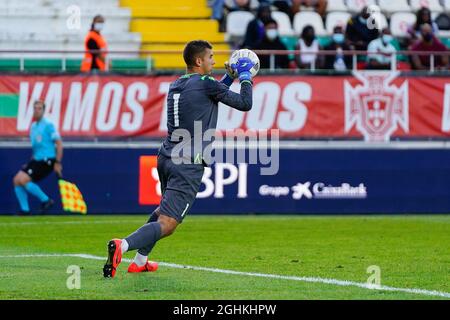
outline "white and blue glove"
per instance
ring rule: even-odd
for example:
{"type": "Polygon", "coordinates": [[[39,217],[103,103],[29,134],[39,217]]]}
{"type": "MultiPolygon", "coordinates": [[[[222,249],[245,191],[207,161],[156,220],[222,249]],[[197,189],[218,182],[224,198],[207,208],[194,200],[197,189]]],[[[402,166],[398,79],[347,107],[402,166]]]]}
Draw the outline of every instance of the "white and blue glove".
{"type": "Polygon", "coordinates": [[[236,64],[231,64],[231,68],[237,72],[238,76],[240,82],[247,80],[248,81],[252,81],[252,75],[250,71],[253,66],[255,65],[250,58],[246,57],[242,57],[237,60],[236,64]]]}

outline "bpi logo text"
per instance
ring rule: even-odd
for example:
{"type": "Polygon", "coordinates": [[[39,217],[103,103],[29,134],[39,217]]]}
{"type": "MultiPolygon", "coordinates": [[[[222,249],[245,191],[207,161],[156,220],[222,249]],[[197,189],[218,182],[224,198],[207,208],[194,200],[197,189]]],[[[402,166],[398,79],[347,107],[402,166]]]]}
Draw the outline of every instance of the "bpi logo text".
{"type": "MultiPolygon", "coordinates": [[[[248,196],[247,191],[247,164],[243,163],[236,165],[225,163],[216,163],[213,171],[210,167],[206,167],[202,179],[202,184],[196,198],[207,198],[211,196],[215,198],[225,198],[224,192],[225,186],[237,183],[237,198],[245,198],[248,196]]],[[[139,205],[155,205],[159,204],[161,197],[161,190],[157,168],[157,156],[140,156],[140,163],[139,188],[139,205]]]]}

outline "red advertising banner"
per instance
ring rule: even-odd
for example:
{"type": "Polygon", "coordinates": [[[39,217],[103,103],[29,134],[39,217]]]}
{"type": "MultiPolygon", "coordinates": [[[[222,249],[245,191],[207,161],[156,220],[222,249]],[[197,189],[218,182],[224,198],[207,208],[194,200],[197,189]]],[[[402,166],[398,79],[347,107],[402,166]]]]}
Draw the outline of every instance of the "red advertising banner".
{"type": "MultiPolygon", "coordinates": [[[[450,77],[406,77],[394,72],[366,71],[355,73],[351,76],[256,76],[254,86],[252,111],[245,113],[220,104],[218,129],[250,129],[254,130],[279,129],[281,138],[359,138],[371,141],[387,141],[396,137],[422,138],[450,136],[450,77]]],[[[46,76],[24,75],[5,75],[0,78],[0,137],[17,137],[26,136],[32,121],[32,104],[35,99],[44,99],[47,105],[46,116],[57,125],[62,137],[133,137],[137,136],[156,137],[164,136],[166,131],[166,96],[171,82],[175,80],[177,76],[122,76],[52,75],[46,76]]],[[[231,89],[238,92],[240,84],[234,83],[231,89]]]]}

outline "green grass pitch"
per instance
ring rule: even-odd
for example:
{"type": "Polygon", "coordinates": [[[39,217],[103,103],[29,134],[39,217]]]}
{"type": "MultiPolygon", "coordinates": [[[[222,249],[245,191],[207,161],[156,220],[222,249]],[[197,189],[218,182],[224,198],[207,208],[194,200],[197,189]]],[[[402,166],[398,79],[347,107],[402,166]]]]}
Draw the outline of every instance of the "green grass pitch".
{"type": "MultiPolygon", "coordinates": [[[[159,241],[150,258],[163,263],[156,273],[126,274],[128,262],[122,262],[114,279],[103,279],[102,270],[106,255],[106,243],[110,238],[127,236],[146,221],[147,216],[75,216],[0,217],[0,299],[216,299],[220,300],[239,299],[450,299],[450,215],[399,216],[188,216],[173,236],[159,241]],[[382,291],[364,287],[372,273],[366,271],[371,266],[378,266],[382,291]],[[80,267],[80,289],[69,289],[66,284],[73,273],[67,273],[68,266],[80,267]],[[178,268],[171,264],[220,269],[215,271],[208,269],[178,268]],[[84,254],[90,256],[72,256],[66,254],[84,254]],[[234,275],[223,270],[238,271],[234,275]],[[415,292],[402,289],[424,290],[415,292]]],[[[124,254],[124,259],[131,259],[135,252],[124,254]]]]}

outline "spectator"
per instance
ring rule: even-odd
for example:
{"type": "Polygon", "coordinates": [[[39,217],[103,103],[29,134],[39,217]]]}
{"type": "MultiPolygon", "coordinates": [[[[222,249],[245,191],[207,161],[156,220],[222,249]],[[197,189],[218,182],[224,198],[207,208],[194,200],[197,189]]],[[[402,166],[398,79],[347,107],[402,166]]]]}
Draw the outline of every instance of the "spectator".
{"type": "Polygon", "coordinates": [[[224,8],[225,0],[214,0],[211,7],[212,9],[212,16],[211,18],[218,21],[219,25],[219,32],[226,32],[225,23],[224,8]]]}
{"type": "Polygon", "coordinates": [[[104,26],[105,19],[102,15],[98,15],[93,18],[90,30],[88,34],[85,39],[85,55],[82,61],[80,70],[83,72],[89,72],[94,70],[107,71],[106,57],[106,53],[103,53],[103,51],[107,51],[107,43],[103,36],[100,33],[104,26]]]}
{"type": "Polygon", "coordinates": [[[302,10],[302,7],[313,8],[315,12],[316,12],[324,18],[326,14],[327,4],[328,6],[328,1],[326,0],[292,0],[293,4],[292,5],[292,9],[293,15],[294,15],[302,10]]]}
{"type": "Polygon", "coordinates": [[[334,51],[337,53],[334,55],[325,55],[324,69],[329,69],[339,71],[343,71],[351,69],[352,63],[352,59],[351,55],[343,55],[343,51],[351,50],[349,46],[346,42],[344,31],[342,26],[335,26],[333,30],[332,42],[323,49],[329,51],[334,51]]]}
{"type": "Polygon", "coordinates": [[[350,46],[356,50],[367,50],[368,43],[378,37],[378,29],[369,27],[368,21],[370,14],[367,7],[364,7],[359,14],[355,15],[348,21],[346,29],[346,37],[349,41],[350,46]]]}
{"type": "MultiPolygon", "coordinates": [[[[276,20],[270,19],[265,21],[265,33],[262,41],[257,44],[254,48],[256,50],[287,50],[286,46],[282,43],[279,37],[278,30],[278,26],[276,20]]],[[[274,59],[274,67],[277,69],[285,69],[289,68],[290,61],[289,60],[288,55],[275,54],[277,55],[273,55],[274,59]]],[[[270,55],[259,55],[261,68],[270,68],[270,55]]]]}
{"type": "Polygon", "coordinates": [[[380,34],[380,37],[370,42],[368,46],[368,58],[367,69],[390,69],[392,59],[391,54],[396,52],[396,48],[391,44],[393,37],[390,32],[389,28],[384,28],[380,34]]]}
{"type": "Polygon", "coordinates": [[[252,1],[250,0],[224,0],[224,8],[227,12],[236,11],[251,11],[252,7],[251,9],[252,1]]]}
{"type": "Polygon", "coordinates": [[[256,4],[257,4],[257,0],[214,0],[212,7],[213,12],[211,17],[219,22],[219,32],[226,32],[226,16],[229,12],[236,11],[251,11],[256,4]]]}
{"type": "Polygon", "coordinates": [[[430,24],[432,28],[434,34],[438,34],[439,30],[438,25],[434,22],[432,21],[431,12],[428,8],[424,7],[423,7],[417,11],[416,16],[416,23],[411,26],[408,28],[408,32],[413,40],[416,40],[420,38],[421,32],[421,26],[425,24],[430,24]]]}
{"type": "Polygon", "coordinates": [[[302,33],[297,45],[296,50],[300,50],[300,54],[297,63],[300,69],[312,68],[312,66],[319,67],[317,61],[318,63],[318,56],[317,52],[321,49],[315,35],[315,29],[310,25],[306,25],[302,31],[302,33]]]}
{"type": "MultiPolygon", "coordinates": [[[[422,24],[421,29],[420,39],[412,46],[411,51],[427,51],[431,52],[435,51],[440,52],[444,52],[448,51],[447,47],[438,39],[433,35],[433,27],[429,24],[422,24]]],[[[413,69],[418,70],[429,70],[431,63],[430,64],[431,57],[430,53],[425,55],[413,55],[411,59],[412,59],[412,65],[413,69]]],[[[447,70],[449,65],[449,60],[448,55],[434,55],[434,65],[435,69],[440,70],[447,70]]]]}
{"type": "Polygon", "coordinates": [[[276,7],[279,11],[286,13],[290,18],[292,23],[293,19],[293,15],[292,6],[293,5],[292,0],[259,0],[260,4],[262,4],[276,7]]]}
{"type": "Polygon", "coordinates": [[[248,24],[243,44],[242,43],[242,48],[252,49],[257,43],[261,42],[264,36],[265,32],[264,21],[271,19],[271,11],[270,6],[266,4],[263,4],[259,6],[256,17],[248,24]]]}

